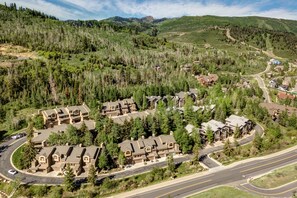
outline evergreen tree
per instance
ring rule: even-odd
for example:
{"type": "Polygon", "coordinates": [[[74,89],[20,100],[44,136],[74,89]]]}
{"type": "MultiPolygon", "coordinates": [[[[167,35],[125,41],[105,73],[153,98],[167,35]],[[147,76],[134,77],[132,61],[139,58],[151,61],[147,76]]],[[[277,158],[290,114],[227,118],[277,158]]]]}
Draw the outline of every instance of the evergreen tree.
{"type": "Polygon", "coordinates": [[[23,168],[29,168],[31,166],[31,162],[35,159],[37,152],[35,148],[34,149],[34,145],[30,139],[29,139],[25,145],[24,146],[23,150],[22,154],[23,153],[21,157],[22,159],[23,168]]]}
{"type": "Polygon", "coordinates": [[[66,130],[66,134],[65,132],[67,139],[67,140],[71,145],[75,145],[79,144],[80,140],[79,136],[78,135],[77,129],[72,125],[68,125],[67,129],[66,130]]]}
{"type": "Polygon", "coordinates": [[[256,148],[259,152],[261,150],[262,146],[262,139],[260,135],[256,132],[254,139],[252,143],[253,147],[256,148]]]}
{"type": "Polygon", "coordinates": [[[93,145],[93,137],[92,133],[88,130],[84,133],[83,141],[83,145],[85,146],[89,146],[93,145]]]}
{"type": "Polygon", "coordinates": [[[89,131],[84,121],[83,121],[78,133],[79,134],[77,135],[81,137],[85,135],[85,133],[89,131]]]}
{"type": "Polygon", "coordinates": [[[104,170],[105,169],[107,168],[108,164],[108,158],[107,154],[105,150],[103,150],[100,155],[99,158],[98,166],[99,168],[104,170]]]}
{"type": "Polygon", "coordinates": [[[88,177],[88,183],[89,183],[94,186],[96,183],[96,170],[94,165],[91,165],[89,170],[88,177]]]}
{"type": "Polygon", "coordinates": [[[161,127],[160,125],[161,129],[161,132],[164,134],[169,134],[170,131],[169,120],[168,116],[164,113],[162,116],[161,127]]]}
{"type": "Polygon", "coordinates": [[[201,148],[202,144],[201,143],[201,139],[200,134],[197,128],[194,128],[191,135],[194,142],[194,145],[197,145],[198,148],[201,148]]]}
{"type": "Polygon", "coordinates": [[[240,138],[241,134],[240,130],[238,126],[238,124],[235,128],[234,133],[234,138],[236,139],[240,138]]]}
{"type": "Polygon", "coordinates": [[[199,152],[200,146],[197,145],[199,144],[194,144],[192,151],[193,153],[192,163],[195,164],[199,164],[199,152]]]}
{"type": "Polygon", "coordinates": [[[194,119],[195,117],[193,109],[193,101],[191,97],[186,97],[186,99],[184,107],[184,116],[187,121],[193,124],[195,124],[195,120],[194,119]]]}
{"type": "Polygon", "coordinates": [[[228,138],[226,142],[225,142],[223,151],[225,155],[229,157],[233,155],[233,149],[229,140],[228,138]]]}
{"type": "Polygon", "coordinates": [[[121,150],[119,153],[118,159],[118,163],[120,166],[124,166],[126,161],[126,159],[124,154],[121,150]]]}
{"type": "Polygon", "coordinates": [[[207,137],[208,141],[210,144],[213,143],[214,139],[214,135],[213,132],[209,126],[208,125],[206,132],[207,137]]]}
{"type": "Polygon", "coordinates": [[[72,192],[74,190],[75,186],[74,184],[75,180],[75,175],[71,167],[70,168],[70,164],[67,164],[66,166],[64,178],[64,184],[67,191],[71,191],[72,192]]]}
{"type": "Polygon", "coordinates": [[[142,105],[142,109],[145,110],[148,108],[148,102],[145,94],[143,94],[142,105]]]}
{"type": "Polygon", "coordinates": [[[34,135],[33,123],[30,121],[28,125],[27,132],[27,139],[28,141],[32,140],[32,139],[34,135]]]}
{"type": "Polygon", "coordinates": [[[175,171],[175,165],[173,157],[173,155],[171,154],[167,156],[167,169],[172,173],[176,172],[175,171]]]}

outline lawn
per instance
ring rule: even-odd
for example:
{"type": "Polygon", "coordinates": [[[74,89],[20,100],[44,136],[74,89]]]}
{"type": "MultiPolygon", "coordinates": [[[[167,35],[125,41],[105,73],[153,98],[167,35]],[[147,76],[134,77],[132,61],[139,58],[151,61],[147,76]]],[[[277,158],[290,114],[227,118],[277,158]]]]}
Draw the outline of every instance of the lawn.
{"type": "Polygon", "coordinates": [[[20,157],[22,154],[24,145],[20,147],[13,153],[12,158],[12,162],[17,169],[21,169],[21,164],[20,166],[21,160],[20,162],[21,157],[20,157]]]}
{"type": "Polygon", "coordinates": [[[297,164],[294,164],[275,170],[272,172],[259,178],[255,179],[251,181],[252,184],[258,187],[265,188],[275,188],[293,181],[297,180],[297,164]]]}
{"type": "Polygon", "coordinates": [[[224,198],[260,198],[260,196],[251,194],[247,192],[236,189],[232,187],[229,187],[225,186],[223,187],[219,187],[203,192],[192,196],[187,198],[224,198]]]}

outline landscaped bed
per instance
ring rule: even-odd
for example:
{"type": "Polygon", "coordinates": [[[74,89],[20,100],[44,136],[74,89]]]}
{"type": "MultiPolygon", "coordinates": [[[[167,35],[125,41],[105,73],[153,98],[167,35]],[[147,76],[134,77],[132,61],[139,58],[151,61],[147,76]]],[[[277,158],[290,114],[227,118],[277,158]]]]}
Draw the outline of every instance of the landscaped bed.
{"type": "Polygon", "coordinates": [[[288,166],[275,170],[272,172],[259,178],[252,180],[251,183],[256,186],[262,188],[273,188],[278,187],[293,181],[297,180],[297,164],[293,164],[288,166]]]}

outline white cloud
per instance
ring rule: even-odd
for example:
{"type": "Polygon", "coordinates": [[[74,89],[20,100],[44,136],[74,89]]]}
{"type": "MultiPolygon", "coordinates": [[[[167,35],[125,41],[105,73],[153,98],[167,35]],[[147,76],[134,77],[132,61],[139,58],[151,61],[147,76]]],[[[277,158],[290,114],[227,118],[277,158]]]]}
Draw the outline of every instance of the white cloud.
{"type": "Polygon", "coordinates": [[[82,16],[83,16],[83,13],[79,11],[75,10],[73,10],[48,2],[45,0],[0,0],[0,3],[4,4],[6,2],[8,6],[11,3],[16,3],[17,6],[27,7],[28,8],[37,10],[56,17],[62,19],[77,19],[82,16]]]}
{"type": "Polygon", "coordinates": [[[97,12],[99,13],[102,9],[107,8],[111,8],[112,6],[112,1],[104,0],[60,0],[63,2],[68,4],[73,5],[81,9],[84,9],[90,12],[97,12]]]}
{"type": "Polygon", "coordinates": [[[261,16],[282,18],[293,19],[297,19],[297,11],[288,11],[284,9],[277,9],[264,11],[260,11],[257,7],[257,3],[253,4],[245,5],[234,4],[230,5],[226,5],[219,3],[213,1],[212,3],[205,3],[190,1],[158,1],[154,0],[141,2],[137,2],[133,0],[129,3],[124,0],[116,0],[115,4],[117,8],[126,14],[131,15],[145,15],[143,16],[151,15],[156,18],[171,17],[178,17],[186,15],[195,16],[209,15],[226,16],[261,16]]]}
{"type": "Polygon", "coordinates": [[[253,15],[266,17],[279,18],[288,19],[297,20],[297,10],[293,11],[289,11],[284,9],[273,9],[271,10],[264,11],[253,13],[252,13],[253,15]]]}
{"type": "Polygon", "coordinates": [[[64,6],[56,4],[47,0],[0,0],[0,3],[15,3],[19,6],[35,9],[62,19],[88,19],[95,18],[99,19],[103,17],[111,17],[115,15],[124,16],[146,16],[150,15],[156,18],[170,17],[191,16],[216,15],[217,16],[258,16],[290,19],[297,20],[297,9],[293,10],[289,10],[285,8],[269,9],[265,7],[268,0],[261,0],[250,3],[246,1],[234,1],[229,5],[222,3],[218,0],[203,1],[197,0],[144,0],[141,2],[138,0],[59,0],[64,6]]]}

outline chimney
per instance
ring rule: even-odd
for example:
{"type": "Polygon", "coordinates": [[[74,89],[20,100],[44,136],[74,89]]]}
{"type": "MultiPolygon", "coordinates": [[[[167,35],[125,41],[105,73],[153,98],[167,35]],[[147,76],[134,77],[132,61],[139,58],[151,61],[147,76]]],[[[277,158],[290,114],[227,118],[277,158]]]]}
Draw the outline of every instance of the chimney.
{"type": "Polygon", "coordinates": [[[144,139],[145,139],[144,135],[143,134],[141,138],[144,139]]]}
{"type": "Polygon", "coordinates": [[[134,141],[134,139],[135,138],[131,137],[131,141],[134,141]]]}
{"type": "Polygon", "coordinates": [[[173,131],[170,131],[170,135],[174,136],[173,135],[173,131]]]}
{"type": "Polygon", "coordinates": [[[155,133],[153,133],[152,136],[155,137],[155,133]]]}
{"type": "Polygon", "coordinates": [[[82,147],[82,144],[81,143],[77,146],[82,147]]]}

